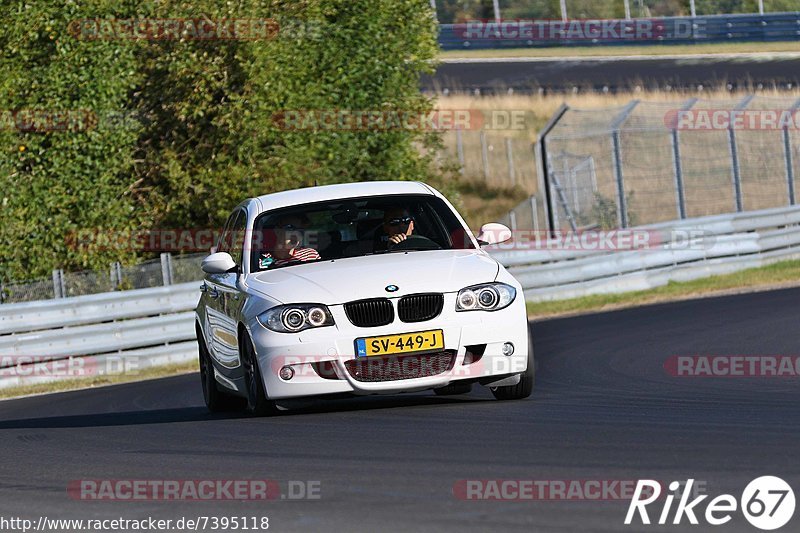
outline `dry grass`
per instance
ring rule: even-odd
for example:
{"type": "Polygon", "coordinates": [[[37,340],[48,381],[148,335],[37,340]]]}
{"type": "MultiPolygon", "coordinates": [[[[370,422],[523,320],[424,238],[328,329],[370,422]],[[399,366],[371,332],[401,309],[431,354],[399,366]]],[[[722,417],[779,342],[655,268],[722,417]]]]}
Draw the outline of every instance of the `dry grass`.
{"type": "MultiPolygon", "coordinates": [[[[644,124],[658,125],[665,112],[694,96],[706,101],[697,105],[716,108],[726,107],[746,96],[748,92],[642,90],[628,93],[610,94],[591,92],[562,95],[537,94],[476,96],[465,94],[439,95],[437,102],[438,109],[481,111],[486,120],[496,111],[524,113],[523,129],[485,130],[490,175],[485,176],[479,131],[462,132],[465,179],[497,189],[521,188],[530,195],[537,192],[536,162],[533,147],[539,132],[562,104],[567,103],[572,109],[591,110],[572,120],[572,134],[581,135],[595,124],[599,133],[593,137],[569,139],[552,143],[550,153],[568,152],[594,157],[599,192],[612,199],[615,194],[609,135],[602,133],[613,114],[635,98],[647,104],[637,108],[632,118],[644,124]],[[511,139],[515,171],[514,182],[509,175],[505,138],[511,139]]],[[[635,219],[637,212],[647,217],[647,223],[676,218],[673,184],[672,156],[668,132],[665,127],[662,131],[624,133],[623,138],[623,159],[626,175],[626,189],[632,193],[630,209],[635,219]]],[[[726,132],[686,132],[681,138],[688,216],[698,216],[731,211],[734,201],[730,178],[730,159],[726,132]]],[[[779,132],[742,132],[738,136],[745,208],[749,210],[782,205],[786,196],[783,161],[783,148],[779,132]]],[[[776,108],[782,105],[763,98],[794,100],[800,98],[800,90],[768,89],[756,91],[762,99],[761,106],[776,108]]],[[[448,131],[443,136],[447,158],[457,161],[456,132],[448,131]]],[[[795,134],[795,145],[800,141],[795,134]]],[[[800,178],[800,167],[795,174],[800,178]]],[[[558,127],[571,127],[563,123],[558,127]]]]}
{"type": "Polygon", "coordinates": [[[441,52],[439,57],[443,60],[462,58],[534,57],[546,58],[551,57],[576,57],[643,56],[686,55],[729,54],[775,53],[788,52],[800,53],[800,45],[796,42],[772,42],[770,43],[719,43],[676,45],[614,46],[561,47],[543,48],[518,48],[483,50],[450,50],[441,52]]]}

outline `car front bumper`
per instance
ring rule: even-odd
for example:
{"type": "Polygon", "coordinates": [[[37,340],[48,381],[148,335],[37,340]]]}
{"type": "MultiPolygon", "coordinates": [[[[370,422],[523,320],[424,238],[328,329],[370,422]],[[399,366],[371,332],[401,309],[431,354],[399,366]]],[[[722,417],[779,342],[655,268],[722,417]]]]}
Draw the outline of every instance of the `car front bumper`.
{"type": "MultiPolygon", "coordinates": [[[[269,330],[256,321],[249,325],[267,395],[272,399],[283,399],[341,393],[367,394],[388,394],[438,388],[462,380],[488,382],[524,372],[528,362],[528,327],[524,302],[520,295],[507,309],[491,312],[481,311],[455,312],[455,294],[446,294],[443,313],[433,320],[416,323],[403,323],[398,320],[386,326],[374,328],[361,328],[353,326],[346,316],[342,306],[330,306],[336,325],[308,330],[295,334],[277,333],[269,330]],[[370,368],[373,358],[357,358],[355,344],[357,338],[427,331],[441,329],[444,335],[444,352],[455,357],[451,368],[433,365],[433,375],[400,379],[365,381],[356,377],[348,369],[348,362],[356,360],[370,368]],[[285,367],[290,367],[293,374],[291,379],[283,379],[279,372],[285,367]],[[503,355],[503,347],[507,342],[514,345],[513,355],[503,355]],[[473,352],[482,350],[482,354],[479,358],[473,352]]],[[[414,356],[392,361],[395,369],[414,367],[414,356]]],[[[382,376],[400,377],[390,373],[382,376]]]]}

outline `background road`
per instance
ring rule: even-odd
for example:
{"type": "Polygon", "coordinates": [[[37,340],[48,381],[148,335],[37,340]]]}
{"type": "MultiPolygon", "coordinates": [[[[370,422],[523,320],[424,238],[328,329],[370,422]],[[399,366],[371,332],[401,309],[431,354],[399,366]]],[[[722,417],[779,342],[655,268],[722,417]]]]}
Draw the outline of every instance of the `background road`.
{"type": "Polygon", "coordinates": [[[720,58],[714,59],[693,57],[620,60],[611,58],[605,59],[580,60],[560,59],[528,61],[522,60],[480,60],[442,63],[434,76],[423,79],[423,88],[428,91],[448,89],[452,91],[480,89],[484,92],[504,92],[510,88],[522,92],[543,89],[556,92],[568,91],[575,87],[600,90],[607,86],[610,91],[630,90],[638,86],[651,89],[682,88],[694,90],[703,85],[705,89],[724,88],[729,84],[744,89],[762,84],[769,88],[774,84],[786,88],[790,82],[794,88],[800,83],[800,58],[757,56],[752,57],[720,58]]]}
{"type": "MultiPolygon", "coordinates": [[[[537,388],[531,400],[511,403],[494,402],[482,389],[469,396],[445,399],[428,394],[329,401],[274,418],[213,417],[204,411],[197,375],[0,402],[0,437],[4,454],[0,474],[0,516],[67,518],[223,515],[270,516],[271,531],[515,530],[520,531],[690,531],[688,527],[623,527],[628,502],[509,502],[461,501],[453,497],[452,486],[458,479],[617,479],[706,480],[709,494],[733,493],[737,498],[750,479],[767,474],[780,476],[800,491],[800,465],[796,459],[800,435],[800,392],[797,379],[690,379],[669,377],[661,366],[669,356],[697,354],[799,354],[800,289],[667,304],[532,324],[539,367],[537,388]],[[82,502],[69,499],[64,488],[70,480],[86,478],[187,479],[259,478],[322,481],[320,501],[230,502],[82,502]]],[[[718,531],[753,531],[741,515],[718,531]]],[[[800,523],[797,513],[788,530],[800,523]]]]}

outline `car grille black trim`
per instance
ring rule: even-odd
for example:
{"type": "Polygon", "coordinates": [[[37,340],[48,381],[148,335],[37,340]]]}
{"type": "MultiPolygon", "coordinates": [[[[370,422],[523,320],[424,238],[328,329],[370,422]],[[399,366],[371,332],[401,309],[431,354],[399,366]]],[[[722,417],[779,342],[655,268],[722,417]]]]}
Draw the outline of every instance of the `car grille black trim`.
{"type": "Polygon", "coordinates": [[[436,353],[362,357],[345,362],[345,367],[350,375],[358,382],[375,382],[396,381],[435,376],[449,371],[453,368],[456,358],[456,351],[449,350],[436,353]]]}
{"type": "Polygon", "coordinates": [[[406,322],[420,322],[430,320],[439,315],[442,311],[444,303],[444,298],[442,293],[426,293],[422,294],[407,295],[401,298],[398,303],[398,315],[401,321],[406,322]]]}
{"type": "Polygon", "coordinates": [[[375,327],[391,324],[394,320],[394,310],[390,301],[386,298],[374,298],[349,302],[344,304],[345,313],[353,325],[360,327],[375,327]]]}

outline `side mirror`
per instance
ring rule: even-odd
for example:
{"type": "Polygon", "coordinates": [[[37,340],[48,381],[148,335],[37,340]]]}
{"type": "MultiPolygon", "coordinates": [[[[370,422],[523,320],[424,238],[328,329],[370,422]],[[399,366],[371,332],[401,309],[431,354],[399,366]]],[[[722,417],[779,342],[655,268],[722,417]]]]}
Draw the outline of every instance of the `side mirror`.
{"type": "Polygon", "coordinates": [[[505,225],[497,223],[488,223],[481,226],[477,239],[481,245],[501,244],[510,240],[512,236],[511,230],[505,225]]]}
{"type": "Polygon", "coordinates": [[[237,266],[230,254],[226,252],[218,252],[210,255],[203,260],[201,268],[205,272],[211,274],[218,274],[227,273],[236,270],[237,266]]]}

